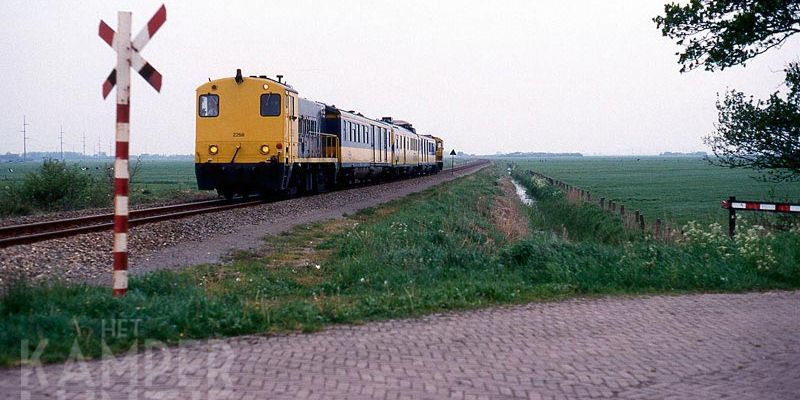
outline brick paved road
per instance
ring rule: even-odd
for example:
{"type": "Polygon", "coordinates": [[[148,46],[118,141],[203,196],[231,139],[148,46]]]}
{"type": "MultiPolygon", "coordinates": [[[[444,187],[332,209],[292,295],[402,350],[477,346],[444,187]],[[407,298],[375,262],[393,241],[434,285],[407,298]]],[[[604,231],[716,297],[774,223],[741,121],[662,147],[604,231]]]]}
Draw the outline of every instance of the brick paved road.
{"type": "Polygon", "coordinates": [[[333,328],[316,334],[300,334],[277,337],[247,337],[208,342],[123,357],[107,364],[98,361],[49,366],[39,369],[0,370],[0,392],[3,398],[174,398],[178,399],[357,398],[530,398],[709,399],[729,397],[739,399],[800,399],[800,292],[733,295],[708,295],[589,299],[491,309],[405,320],[333,328]],[[126,368],[136,374],[117,375],[126,368]]]}

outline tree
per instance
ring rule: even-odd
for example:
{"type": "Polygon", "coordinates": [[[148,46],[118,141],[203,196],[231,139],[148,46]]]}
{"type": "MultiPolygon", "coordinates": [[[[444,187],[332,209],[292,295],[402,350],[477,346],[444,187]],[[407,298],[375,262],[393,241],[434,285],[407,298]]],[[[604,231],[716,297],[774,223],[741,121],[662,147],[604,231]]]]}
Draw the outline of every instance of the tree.
{"type": "MultiPolygon", "coordinates": [[[[682,73],[703,66],[707,71],[721,70],[736,65],[744,65],[746,61],[782,44],[793,34],[800,32],[800,0],[691,0],[686,6],[673,3],[665,5],[665,15],[653,18],[663,35],[675,41],[683,49],[678,54],[682,73]]],[[[704,139],[717,157],[713,162],[724,166],[753,168],[766,173],[764,177],[771,180],[800,179],[800,66],[797,62],[789,64],[785,70],[788,93],[775,92],[766,100],[755,100],[735,90],[726,93],[723,100],[716,101],[719,117],[715,132],[704,139]]]]}
{"type": "Polygon", "coordinates": [[[752,97],[748,98],[741,92],[731,91],[726,93],[724,101],[717,101],[719,116],[716,133],[705,138],[705,143],[709,145],[717,158],[715,162],[720,165],[735,167],[748,167],[765,172],[764,178],[775,181],[788,180],[797,180],[800,175],[800,68],[795,62],[786,69],[789,92],[786,101],[777,93],[772,94],[768,99],[755,101],[752,97]]]}

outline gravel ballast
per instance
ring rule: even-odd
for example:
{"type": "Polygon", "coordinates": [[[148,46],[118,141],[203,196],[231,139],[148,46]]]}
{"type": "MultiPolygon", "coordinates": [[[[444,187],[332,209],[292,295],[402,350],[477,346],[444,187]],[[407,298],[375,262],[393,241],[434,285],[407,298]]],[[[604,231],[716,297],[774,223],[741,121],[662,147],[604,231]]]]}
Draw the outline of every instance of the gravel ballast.
{"type": "MultiPolygon", "coordinates": [[[[444,171],[437,175],[350,189],[207,214],[149,224],[131,228],[129,238],[129,267],[131,275],[164,269],[177,269],[204,263],[219,263],[231,251],[252,249],[264,244],[264,237],[290,229],[294,226],[338,217],[422,190],[446,181],[475,172],[482,166],[451,173],[444,171]]],[[[110,232],[98,232],[0,249],[0,287],[14,280],[78,282],[110,284],[112,259],[111,253],[112,237],[110,232]]]]}

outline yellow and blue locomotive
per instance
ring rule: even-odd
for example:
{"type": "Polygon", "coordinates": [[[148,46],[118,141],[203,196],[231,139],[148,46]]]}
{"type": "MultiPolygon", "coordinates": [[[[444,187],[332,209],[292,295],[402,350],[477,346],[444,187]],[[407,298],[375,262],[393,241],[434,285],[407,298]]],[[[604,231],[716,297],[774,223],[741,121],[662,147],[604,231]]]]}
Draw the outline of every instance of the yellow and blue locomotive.
{"type": "Polygon", "coordinates": [[[196,147],[196,174],[199,190],[215,190],[227,198],[239,195],[261,194],[265,196],[292,195],[298,192],[313,193],[352,183],[436,173],[442,168],[442,139],[432,136],[418,134],[411,124],[387,117],[380,120],[370,119],[356,112],[340,110],[334,106],[300,98],[297,91],[283,81],[280,74],[275,81],[264,75],[244,77],[238,69],[236,76],[210,81],[197,88],[196,147]]]}

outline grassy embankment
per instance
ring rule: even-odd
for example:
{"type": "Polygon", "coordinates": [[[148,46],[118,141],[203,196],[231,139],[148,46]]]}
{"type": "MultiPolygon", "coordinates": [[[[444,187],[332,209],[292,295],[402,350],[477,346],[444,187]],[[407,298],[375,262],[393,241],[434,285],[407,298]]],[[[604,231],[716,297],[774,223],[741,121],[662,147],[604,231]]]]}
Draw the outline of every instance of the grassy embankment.
{"type": "Polygon", "coordinates": [[[524,180],[537,200],[537,206],[521,211],[533,233],[511,241],[498,229],[494,208],[501,193],[498,170],[492,169],[342,219],[306,226],[269,239],[269,248],[255,253],[238,253],[230,264],[197,266],[181,272],[163,272],[132,279],[127,298],[112,300],[109,288],[84,286],[15,287],[0,300],[0,365],[19,363],[21,340],[28,340],[31,353],[42,338],[50,343],[41,356],[44,361],[65,360],[76,340],[84,356],[100,357],[103,343],[113,352],[122,352],[151,339],[174,345],[181,340],[234,335],[298,330],[313,331],[325,325],[419,315],[432,312],[582,295],[690,291],[735,291],[752,289],[793,288],[800,287],[800,235],[796,233],[753,238],[753,243],[730,243],[723,237],[698,235],[695,240],[679,245],[668,245],[628,236],[613,217],[591,207],[567,206],[560,193],[524,180]],[[137,336],[102,338],[102,326],[112,320],[139,320],[137,336]],[[769,264],[760,264],[764,251],[774,258],[769,264]]]}

